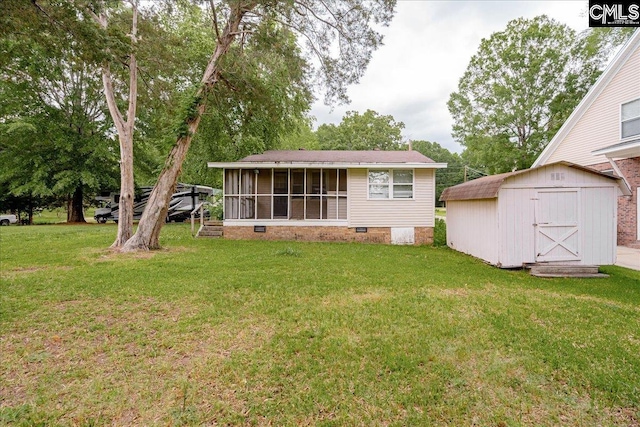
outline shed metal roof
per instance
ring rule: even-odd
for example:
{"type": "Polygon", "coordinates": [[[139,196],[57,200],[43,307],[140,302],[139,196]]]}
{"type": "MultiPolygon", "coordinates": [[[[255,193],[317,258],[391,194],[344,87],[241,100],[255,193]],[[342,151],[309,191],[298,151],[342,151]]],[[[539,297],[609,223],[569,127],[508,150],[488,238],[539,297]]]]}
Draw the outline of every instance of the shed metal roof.
{"type": "Polygon", "coordinates": [[[501,187],[505,180],[515,176],[526,174],[538,169],[559,164],[612,179],[617,180],[620,187],[622,189],[621,183],[622,179],[619,177],[612,176],[595,170],[590,168],[564,161],[560,161],[555,163],[522,170],[483,177],[445,189],[441,195],[440,201],[488,199],[496,198],[501,187]]]}

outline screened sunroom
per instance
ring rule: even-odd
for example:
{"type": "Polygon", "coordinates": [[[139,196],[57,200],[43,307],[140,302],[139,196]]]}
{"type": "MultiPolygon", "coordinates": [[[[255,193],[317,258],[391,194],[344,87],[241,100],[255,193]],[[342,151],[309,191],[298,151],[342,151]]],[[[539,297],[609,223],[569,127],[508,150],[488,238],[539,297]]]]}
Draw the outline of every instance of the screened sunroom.
{"type": "Polygon", "coordinates": [[[343,220],[347,220],[347,170],[336,168],[234,168],[224,170],[224,220],[343,220]]]}
{"type": "Polygon", "coordinates": [[[209,167],[223,169],[223,224],[225,238],[238,239],[250,238],[293,240],[327,241],[395,242],[398,235],[411,235],[411,242],[425,243],[431,239],[435,218],[435,170],[447,166],[436,162],[416,151],[348,151],[275,150],[248,156],[235,162],[208,162],[209,167]]]}

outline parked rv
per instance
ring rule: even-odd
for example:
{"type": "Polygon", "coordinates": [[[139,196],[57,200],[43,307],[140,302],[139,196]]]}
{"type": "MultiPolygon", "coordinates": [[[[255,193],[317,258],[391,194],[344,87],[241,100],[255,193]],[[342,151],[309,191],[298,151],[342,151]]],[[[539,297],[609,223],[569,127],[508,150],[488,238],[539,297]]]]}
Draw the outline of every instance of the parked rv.
{"type": "MultiPolygon", "coordinates": [[[[211,199],[215,193],[221,191],[206,186],[183,184],[178,184],[170,202],[166,220],[168,222],[181,222],[190,218],[190,214],[200,202],[211,199]]],[[[111,220],[117,223],[119,215],[119,203],[120,193],[103,193],[95,199],[106,203],[103,207],[96,209],[94,218],[99,223],[105,223],[111,220]]],[[[145,208],[153,187],[141,187],[136,191],[133,208],[134,214],[134,220],[140,219],[145,208]]],[[[209,211],[205,211],[205,216],[209,215],[209,211]]]]}

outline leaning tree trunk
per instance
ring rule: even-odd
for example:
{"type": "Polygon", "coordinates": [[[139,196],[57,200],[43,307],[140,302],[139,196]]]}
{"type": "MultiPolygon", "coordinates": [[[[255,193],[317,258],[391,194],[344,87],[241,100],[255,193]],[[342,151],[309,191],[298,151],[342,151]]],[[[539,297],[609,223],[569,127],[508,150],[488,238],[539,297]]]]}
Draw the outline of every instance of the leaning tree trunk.
{"type": "MultiPolygon", "coordinates": [[[[190,134],[179,138],[168,156],[163,169],[149,198],[135,234],[123,246],[123,251],[146,250],[159,248],[159,234],[167,216],[169,202],[174,192],[181,170],[181,166],[185,158],[191,143],[192,137],[190,134]]],[[[204,110],[204,103],[198,109],[198,116],[191,122],[190,127],[197,128],[204,110]]]]}
{"type": "Polygon", "coordinates": [[[231,10],[229,18],[223,32],[218,39],[215,51],[209,61],[201,82],[201,86],[194,98],[192,106],[188,110],[189,116],[184,119],[185,130],[178,138],[170,152],[156,184],[151,193],[135,234],[122,247],[122,251],[131,251],[157,249],[160,247],[159,236],[166,219],[169,203],[175,189],[182,165],[206,107],[205,102],[207,91],[213,87],[218,82],[220,74],[219,61],[226,54],[238,34],[239,25],[245,13],[253,7],[248,5],[239,6],[231,10]]]}
{"type": "Polygon", "coordinates": [[[80,183],[69,200],[67,214],[67,223],[85,223],[86,221],[84,217],[83,208],[83,191],[82,186],[80,183]]]}

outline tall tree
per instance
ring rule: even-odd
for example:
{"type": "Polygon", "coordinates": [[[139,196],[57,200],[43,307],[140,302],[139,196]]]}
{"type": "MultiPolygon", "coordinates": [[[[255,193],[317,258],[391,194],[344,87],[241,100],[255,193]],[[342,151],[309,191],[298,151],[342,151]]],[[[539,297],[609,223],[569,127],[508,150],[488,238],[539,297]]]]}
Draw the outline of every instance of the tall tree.
{"type": "Polygon", "coordinates": [[[320,148],[330,150],[369,150],[373,149],[390,150],[400,149],[402,142],[402,131],[404,123],[398,122],[390,115],[380,115],[372,110],[368,110],[361,114],[355,111],[348,111],[339,125],[329,124],[324,124],[318,127],[316,134],[320,148]]]}
{"type": "Polygon", "coordinates": [[[261,26],[288,29],[304,40],[307,47],[315,56],[320,66],[316,75],[327,89],[327,100],[346,100],[346,86],[359,80],[368,64],[372,53],[381,44],[382,36],[373,29],[373,25],[387,25],[393,14],[395,0],[379,0],[375,1],[349,0],[330,2],[314,2],[310,0],[295,0],[288,2],[245,0],[218,2],[210,1],[210,10],[216,35],[216,46],[203,74],[198,88],[184,112],[184,117],[175,142],[166,160],[135,234],[124,246],[123,250],[146,250],[159,247],[159,237],[170,200],[187,153],[207,107],[206,101],[216,86],[225,81],[234,68],[229,53],[233,51],[236,59],[242,56],[244,43],[252,38],[254,31],[261,26]]]}
{"type": "MultiPolygon", "coordinates": [[[[102,80],[106,102],[118,136],[120,151],[120,192],[118,212],[118,232],[112,247],[119,248],[130,238],[133,232],[133,204],[135,195],[133,145],[138,95],[138,68],[136,56],[136,47],[138,36],[138,0],[131,0],[131,23],[129,35],[130,42],[126,64],[129,76],[128,83],[127,108],[124,114],[120,110],[116,96],[109,58],[103,59],[101,67],[102,80]]],[[[90,9],[95,20],[104,31],[108,31],[109,17],[108,10],[103,7],[96,11],[90,9]]]]}
{"type": "Polygon", "coordinates": [[[599,75],[618,34],[602,32],[578,34],[568,27],[544,16],[531,19],[520,18],[509,22],[505,30],[493,34],[487,39],[483,39],[477,52],[471,59],[466,71],[460,80],[457,92],[451,94],[448,105],[454,120],[453,137],[466,148],[465,156],[473,161],[474,166],[492,173],[528,168],[543,149],[599,75]]]}
{"type": "Polygon", "coordinates": [[[53,46],[4,34],[0,39],[0,59],[2,66],[0,73],[0,138],[0,180],[12,195],[28,198],[48,198],[67,201],[67,222],[84,222],[83,203],[87,192],[99,190],[102,185],[113,185],[116,162],[113,155],[113,146],[108,135],[108,127],[104,119],[105,105],[101,90],[99,77],[78,53],[71,38],[57,46],[53,46]]]}

